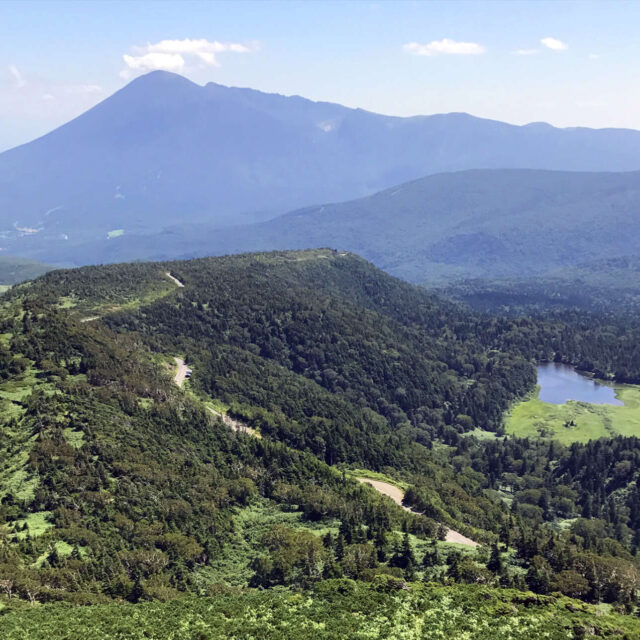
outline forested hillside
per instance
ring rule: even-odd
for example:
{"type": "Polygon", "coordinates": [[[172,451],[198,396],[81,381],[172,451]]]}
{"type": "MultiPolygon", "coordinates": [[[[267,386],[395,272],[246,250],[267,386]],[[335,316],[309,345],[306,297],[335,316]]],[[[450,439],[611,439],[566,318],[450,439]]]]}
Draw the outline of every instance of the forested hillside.
{"type": "MultiPolygon", "coordinates": [[[[0,446],[0,580],[2,611],[28,608],[0,620],[7,633],[25,624],[32,606],[45,603],[105,604],[100,610],[112,621],[111,601],[166,601],[192,594],[212,596],[211,607],[222,606],[229,589],[258,609],[268,605],[250,590],[277,586],[308,593],[321,613],[327,598],[352,611],[375,598],[424,611],[422,581],[440,599],[455,584],[481,585],[507,616],[518,616],[525,598],[549,613],[558,601],[565,612],[582,611],[583,604],[558,599],[559,594],[633,613],[640,575],[636,554],[640,543],[640,500],[636,487],[640,442],[635,438],[603,440],[567,448],[555,443],[502,437],[504,411],[535,387],[535,361],[561,359],[601,374],[640,380],[638,355],[631,347],[638,327],[594,314],[568,310],[542,318],[483,316],[388,276],[352,254],[321,250],[248,255],[179,262],[114,265],[51,272],[4,295],[1,304],[0,398],[3,419],[0,446]],[[402,489],[406,511],[355,478],[377,478],[402,489]],[[185,359],[193,373],[180,389],[173,381],[174,358],[185,359]],[[481,544],[478,548],[444,541],[448,527],[481,544]],[[497,595],[506,587],[553,596],[497,595]],[[250,426],[260,438],[228,426],[250,426]]],[[[559,634],[572,627],[596,628],[592,609],[583,609],[588,623],[567,612],[535,628],[559,634]]],[[[621,617],[601,622],[602,633],[635,633],[621,617]]],[[[461,610],[479,597],[476,591],[450,591],[459,594],[461,610]]],[[[274,596],[293,621],[303,614],[274,596]]]]}
{"type": "Polygon", "coordinates": [[[499,279],[472,279],[458,281],[442,288],[441,292],[447,296],[467,304],[477,310],[510,315],[529,315],[556,309],[573,308],[596,312],[598,316],[605,314],[628,314],[632,319],[640,304],[640,258],[632,255],[600,260],[588,261],[554,270],[543,276],[499,279]]]}

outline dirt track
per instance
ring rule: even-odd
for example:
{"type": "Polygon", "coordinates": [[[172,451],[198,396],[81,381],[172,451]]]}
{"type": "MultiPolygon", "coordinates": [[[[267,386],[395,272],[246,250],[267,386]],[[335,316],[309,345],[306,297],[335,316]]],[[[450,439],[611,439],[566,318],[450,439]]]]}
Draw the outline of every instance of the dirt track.
{"type": "Polygon", "coordinates": [[[177,370],[174,376],[174,382],[177,386],[181,387],[186,377],[187,372],[188,368],[183,359],[178,357],[174,357],[177,366],[177,370]]]}
{"type": "Polygon", "coordinates": [[[181,282],[176,278],[169,272],[165,272],[165,275],[170,279],[179,287],[184,287],[184,284],[181,282]]]}
{"type": "MultiPolygon", "coordinates": [[[[397,504],[405,510],[416,514],[416,512],[402,504],[404,493],[401,489],[396,486],[386,482],[367,478],[359,477],[358,481],[369,484],[379,492],[391,498],[397,504]]],[[[451,529],[447,528],[445,540],[448,542],[463,544],[468,546],[477,547],[478,543],[451,529]]]]}
{"type": "Polygon", "coordinates": [[[234,431],[247,434],[253,436],[257,438],[262,438],[262,436],[259,432],[245,424],[237,420],[236,420],[225,414],[223,414],[209,407],[209,411],[216,416],[221,418],[225,425],[229,427],[234,431]]]}

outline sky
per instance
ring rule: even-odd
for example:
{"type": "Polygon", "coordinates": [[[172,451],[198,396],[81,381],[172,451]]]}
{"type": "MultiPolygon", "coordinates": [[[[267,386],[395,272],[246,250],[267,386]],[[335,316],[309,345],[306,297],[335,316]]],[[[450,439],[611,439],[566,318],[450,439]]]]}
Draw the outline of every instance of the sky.
{"type": "Polygon", "coordinates": [[[233,2],[92,0],[58,1],[0,1],[0,150],[29,141],[72,119],[119,89],[136,76],[156,68],[178,72],[199,83],[212,82],[335,102],[387,114],[403,116],[460,111],[517,124],[542,121],[558,126],[623,127],[640,129],[640,1],[522,1],[372,1],[344,2],[337,0],[293,2],[237,0],[233,2]]]}

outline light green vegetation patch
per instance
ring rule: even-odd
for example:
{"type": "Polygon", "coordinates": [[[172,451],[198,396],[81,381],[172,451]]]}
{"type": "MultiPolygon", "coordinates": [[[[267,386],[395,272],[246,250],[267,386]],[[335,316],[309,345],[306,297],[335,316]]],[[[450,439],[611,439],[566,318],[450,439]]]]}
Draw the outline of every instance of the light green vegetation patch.
{"type": "Polygon", "coordinates": [[[28,501],[33,499],[39,478],[28,471],[29,454],[38,437],[31,434],[30,430],[23,425],[22,419],[25,413],[24,403],[36,388],[47,394],[54,393],[53,385],[38,376],[40,371],[31,366],[18,377],[4,381],[0,386],[0,498],[10,494],[16,499],[28,501]]]}
{"type": "Polygon", "coordinates": [[[558,520],[553,523],[554,528],[560,531],[568,531],[573,523],[579,519],[577,518],[567,518],[558,520]]]}
{"type": "Polygon", "coordinates": [[[70,556],[73,550],[73,546],[64,541],[59,540],[51,545],[51,547],[41,554],[33,564],[33,567],[40,568],[49,555],[49,554],[54,546],[56,551],[60,557],[65,557],[70,556]]]}
{"type": "Polygon", "coordinates": [[[503,439],[494,432],[487,431],[480,428],[475,428],[473,431],[466,432],[462,435],[467,436],[471,436],[479,440],[490,440],[503,439]]]}
{"type": "Polygon", "coordinates": [[[12,419],[20,419],[24,414],[24,407],[18,402],[14,402],[13,400],[5,398],[0,390],[0,414],[2,417],[2,423],[6,423],[12,419]]]}
{"type": "Polygon", "coordinates": [[[139,407],[144,409],[148,409],[152,407],[154,403],[153,399],[149,398],[138,398],[138,405],[139,407]]]}
{"type": "Polygon", "coordinates": [[[73,550],[73,546],[64,541],[60,540],[55,542],[55,547],[59,555],[65,557],[71,555],[73,550]]]}
{"type": "Polygon", "coordinates": [[[627,640],[640,637],[640,622],[637,618],[613,613],[563,597],[547,597],[510,590],[498,590],[477,586],[446,587],[413,583],[403,588],[382,576],[375,584],[365,584],[347,580],[328,581],[313,591],[295,593],[286,590],[232,591],[213,598],[186,598],[167,602],[123,603],[77,607],[51,604],[8,613],[0,617],[0,635],[6,640],[110,640],[116,638],[131,640],[215,640],[219,639],[254,640],[258,638],[285,640],[387,639],[402,640],[530,640],[534,639],[565,640],[572,638],[617,638],[627,640]]]}
{"type": "Polygon", "coordinates": [[[50,519],[52,513],[49,511],[42,511],[29,514],[26,518],[15,521],[14,530],[18,539],[22,539],[26,537],[27,533],[33,538],[43,535],[47,530],[54,526],[50,519]],[[17,531],[18,529],[22,529],[26,523],[27,529],[23,531],[17,531]]]}
{"type": "MultiPolygon", "coordinates": [[[[440,563],[437,567],[441,572],[445,573],[448,568],[446,565],[446,560],[449,555],[453,553],[457,553],[466,556],[478,562],[482,547],[474,547],[464,544],[439,540],[426,540],[409,533],[409,539],[417,561],[418,569],[416,573],[417,577],[424,577],[424,572],[420,571],[419,568],[426,552],[433,550],[434,544],[440,557],[440,563]]],[[[390,539],[394,543],[400,546],[403,534],[399,531],[394,532],[395,539],[390,539]]]]}
{"type": "Polygon", "coordinates": [[[315,523],[304,521],[301,512],[281,510],[272,503],[263,501],[239,510],[234,517],[234,534],[232,540],[225,546],[224,553],[212,560],[210,566],[202,569],[198,577],[203,584],[212,583],[225,583],[229,585],[243,587],[247,585],[254,572],[250,566],[252,560],[263,553],[261,541],[265,533],[274,525],[282,525],[296,529],[306,529],[319,536],[324,536],[328,531],[337,536],[340,521],[333,520],[315,523]]]}
{"type": "Polygon", "coordinates": [[[556,405],[543,402],[536,396],[515,405],[506,418],[505,423],[506,432],[517,437],[537,437],[554,439],[566,444],[619,435],[628,436],[640,436],[640,387],[629,385],[615,385],[616,395],[625,406],[598,405],[581,402],[570,401],[563,405],[556,405]]]}
{"type": "Polygon", "coordinates": [[[37,386],[45,391],[45,387],[51,390],[51,385],[47,385],[40,379],[36,377],[37,371],[33,369],[29,369],[20,377],[8,380],[0,384],[0,397],[15,403],[19,403],[32,393],[33,389],[37,386]]]}
{"type": "Polygon", "coordinates": [[[345,474],[351,478],[365,478],[382,481],[396,486],[404,491],[409,487],[408,483],[392,477],[384,473],[365,469],[346,469],[345,474]]]}
{"type": "Polygon", "coordinates": [[[19,420],[24,410],[19,405],[4,401],[2,405],[2,409],[6,408],[10,410],[2,413],[2,419],[0,445],[0,496],[4,497],[7,493],[20,500],[32,500],[38,479],[28,473],[27,466],[30,451],[35,441],[37,436],[32,436],[20,426],[19,420]]]}
{"type": "Polygon", "coordinates": [[[34,497],[35,491],[38,484],[38,479],[36,476],[30,477],[25,469],[21,468],[14,470],[9,467],[7,475],[3,474],[3,479],[2,485],[4,494],[10,494],[15,498],[19,500],[28,501],[34,497]],[[5,482],[4,477],[7,477],[5,482]]]}
{"type": "Polygon", "coordinates": [[[81,431],[77,431],[70,428],[64,428],[63,431],[63,435],[67,443],[73,447],[79,449],[83,446],[84,442],[84,433],[81,431]]]}
{"type": "Polygon", "coordinates": [[[205,403],[207,407],[219,413],[226,414],[229,409],[229,405],[225,403],[218,399],[212,398],[208,398],[205,403]]]}
{"type": "Polygon", "coordinates": [[[78,302],[77,298],[74,296],[63,296],[59,298],[58,307],[62,309],[66,309],[73,308],[77,306],[78,302]]]}
{"type": "Polygon", "coordinates": [[[107,233],[107,238],[110,239],[122,236],[124,233],[124,229],[114,229],[116,230],[112,230],[107,233]]]}

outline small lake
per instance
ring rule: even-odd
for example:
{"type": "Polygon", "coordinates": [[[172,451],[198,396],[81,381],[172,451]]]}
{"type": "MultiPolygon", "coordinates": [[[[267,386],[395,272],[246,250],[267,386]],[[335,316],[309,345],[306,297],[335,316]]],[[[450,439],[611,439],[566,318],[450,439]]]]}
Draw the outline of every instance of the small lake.
{"type": "Polygon", "coordinates": [[[598,382],[580,374],[572,367],[558,363],[544,363],[537,367],[538,384],[540,388],[539,399],[544,402],[554,404],[565,404],[567,400],[579,401],[594,404],[603,404],[619,406],[624,406],[623,402],[616,398],[614,388],[598,382]]]}

